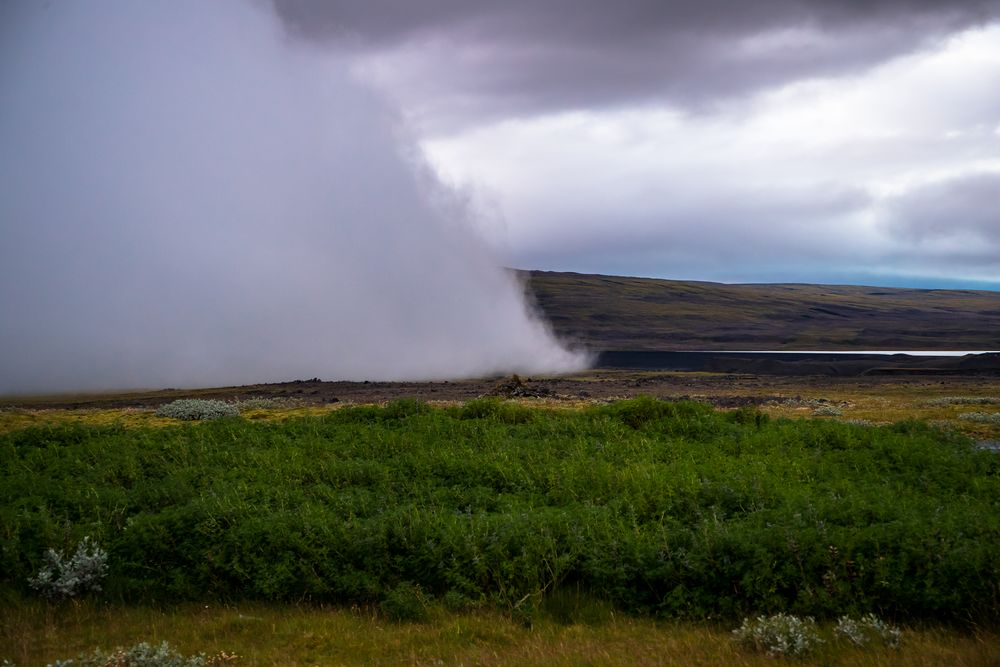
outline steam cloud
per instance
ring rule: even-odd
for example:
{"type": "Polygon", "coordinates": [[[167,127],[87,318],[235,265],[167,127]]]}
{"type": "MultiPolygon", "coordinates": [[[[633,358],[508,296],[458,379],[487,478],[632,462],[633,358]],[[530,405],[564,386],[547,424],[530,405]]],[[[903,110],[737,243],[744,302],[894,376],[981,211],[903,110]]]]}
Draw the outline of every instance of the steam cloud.
{"type": "Polygon", "coordinates": [[[122,2],[6,5],[0,15],[0,393],[138,387],[220,385],[320,376],[326,379],[430,379],[504,372],[562,372],[582,367],[586,359],[561,347],[526,307],[521,288],[469,230],[453,197],[434,181],[384,103],[348,75],[348,63],[290,38],[264,4],[236,1],[122,2]]]}

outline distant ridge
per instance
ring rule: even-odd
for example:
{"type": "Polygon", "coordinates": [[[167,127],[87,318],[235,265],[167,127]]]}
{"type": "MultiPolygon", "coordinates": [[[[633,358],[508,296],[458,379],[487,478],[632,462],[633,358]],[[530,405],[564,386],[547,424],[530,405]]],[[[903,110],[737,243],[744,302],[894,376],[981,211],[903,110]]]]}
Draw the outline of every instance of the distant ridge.
{"type": "Polygon", "coordinates": [[[938,290],[835,285],[788,284],[731,284],[539,271],[519,272],[535,301],[559,337],[584,344],[594,350],[820,350],[843,351],[892,350],[1000,350],[1000,292],[946,289],[938,290]]]}

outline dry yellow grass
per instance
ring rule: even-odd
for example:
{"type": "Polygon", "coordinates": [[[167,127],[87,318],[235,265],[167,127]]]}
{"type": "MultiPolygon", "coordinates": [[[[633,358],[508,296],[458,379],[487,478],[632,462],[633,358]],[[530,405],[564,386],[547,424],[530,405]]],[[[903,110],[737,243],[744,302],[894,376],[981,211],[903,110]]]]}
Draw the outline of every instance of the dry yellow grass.
{"type": "MultiPolygon", "coordinates": [[[[16,408],[0,410],[0,433],[5,433],[33,426],[76,424],[96,426],[120,425],[126,427],[159,427],[176,425],[184,422],[170,418],[158,417],[154,408],[46,409],[16,408]]],[[[339,408],[342,404],[332,404],[319,406],[312,405],[289,408],[261,408],[245,410],[241,413],[244,418],[254,420],[279,421],[291,418],[309,416],[320,416],[339,408]]]]}
{"type": "MultiPolygon", "coordinates": [[[[491,666],[630,665],[775,665],[775,658],[744,651],[732,641],[729,628],[617,616],[595,625],[563,624],[543,619],[528,629],[495,612],[448,613],[438,610],[427,623],[392,623],[367,610],[308,606],[252,604],[239,606],[187,605],[165,610],[142,607],[70,603],[58,608],[32,602],[0,611],[0,659],[10,659],[23,667],[44,664],[102,647],[129,646],[140,641],[155,643],[165,640],[184,654],[234,652],[240,656],[239,665],[487,665],[491,666]]],[[[811,658],[787,661],[803,665],[941,665],[974,667],[1000,664],[1000,636],[993,632],[966,633],[941,629],[906,629],[901,649],[860,649],[830,642],[811,658]]]]}
{"type": "MultiPolygon", "coordinates": [[[[959,396],[1000,399],[1000,382],[983,380],[970,387],[946,382],[922,385],[904,384],[851,384],[783,383],[777,386],[734,386],[726,388],[713,385],[712,395],[733,397],[758,395],[781,396],[791,401],[765,404],[762,409],[773,417],[812,418],[816,405],[808,402],[823,400],[839,408],[842,413],[834,419],[867,421],[875,424],[885,424],[907,419],[925,420],[960,432],[979,440],[1000,440],[1000,424],[981,423],[959,419],[962,414],[975,411],[1000,412],[1000,405],[980,405],[962,404],[934,405],[933,400],[958,394],[959,396]],[[801,402],[792,401],[797,396],[801,402]]],[[[119,424],[126,427],[174,425],[176,420],[157,417],[152,408],[101,408],[55,409],[39,407],[0,408],[0,434],[35,425],[74,423],[97,425],[119,424]]],[[[243,409],[243,417],[253,420],[277,421],[301,416],[319,416],[340,408],[344,402],[324,405],[303,405],[294,407],[243,409]]],[[[519,399],[525,405],[565,409],[574,409],[610,399],[570,398],[519,399]]],[[[593,375],[592,381],[598,383],[607,380],[608,373],[593,375]]],[[[685,375],[688,379],[712,375],[694,373],[685,375]]],[[[449,405],[455,401],[429,401],[437,405],[449,405]]],[[[689,395],[698,400],[698,392],[689,395]]],[[[658,373],[668,377],[676,374],[658,373]]]]}
{"type": "Polygon", "coordinates": [[[0,411],[0,434],[33,426],[59,425],[75,423],[99,426],[118,424],[128,427],[149,426],[162,426],[178,423],[173,419],[157,417],[154,410],[135,408],[70,409],[45,409],[17,408],[0,411]]]}
{"type": "MultiPolygon", "coordinates": [[[[962,414],[975,411],[1000,412],[1000,405],[981,406],[957,403],[942,405],[935,404],[934,400],[955,395],[954,390],[946,385],[935,387],[889,387],[883,386],[836,388],[831,387],[807,388],[797,393],[804,401],[824,399],[841,410],[840,420],[862,420],[877,424],[887,424],[909,419],[922,420],[963,433],[978,440],[991,440],[1000,439],[1000,426],[967,421],[959,418],[962,414]]],[[[790,403],[777,403],[763,406],[764,411],[775,417],[812,418],[815,406],[790,403]]],[[[963,393],[970,398],[1000,398],[1000,387],[993,385],[984,387],[977,391],[963,393]]]]}

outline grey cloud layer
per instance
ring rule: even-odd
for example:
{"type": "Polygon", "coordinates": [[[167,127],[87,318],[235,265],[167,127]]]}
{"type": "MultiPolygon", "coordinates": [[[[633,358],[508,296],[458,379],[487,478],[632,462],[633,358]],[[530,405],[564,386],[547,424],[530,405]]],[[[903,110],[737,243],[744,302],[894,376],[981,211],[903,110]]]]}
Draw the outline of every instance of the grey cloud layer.
{"type": "Polygon", "coordinates": [[[911,242],[936,241],[944,238],[959,237],[969,245],[964,250],[973,256],[985,259],[1000,272],[1000,172],[968,175],[935,183],[913,190],[893,201],[890,206],[889,224],[893,233],[911,242]]]}
{"type": "MultiPolygon", "coordinates": [[[[681,205],[670,206],[638,223],[634,219],[623,225],[607,225],[595,220],[590,230],[563,240],[548,238],[532,244],[522,257],[528,265],[567,270],[585,270],[588,264],[598,272],[632,275],[659,275],[727,281],[768,280],[784,281],[805,269],[827,269],[832,261],[855,272],[876,257],[861,237],[853,239],[838,221],[870,205],[871,197],[863,191],[829,186],[782,190],[751,190],[736,188],[717,191],[714,198],[696,197],[681,205]],[[845,257],[855,264],[845,263],[845,257]]],[[[567,221],[566,228],[588,227],[588,220],[567,221]]],[[[668,192],[663,196],[669,201],[681,195],[668,192]]]]}
{"type": "Polygon", "coordinates": [[[861,190],[814,189],[795,192],[724,192],[714,201],[707,198],[681,210],[671,210],[643,223],[630,222],[627,227],[594,224],[591,231],[561,243],[549,238],[527,247],[520,257],[528,266],[542,266],[556,270],[585,270],[630,275],[664,275],[735,282],[782,282],[807,280],[817,282],[874,281],[883,284],[894,276],[904,285],[906,275],[923,283],[952,276],[951,284],[964,275],[971,286],[978,281],[996,290],[1000,278],[1000,172],[967,175],[915,187],[900,194],[877,200],[861,190]],[[874,212],[879,221],[874,230],[852,228],[849,219],[874,212]]]}
{"type": "Polygon", "coordinates": [[[565,0],[476,3],[440,0],[425,3],[300,0],[273,0],[292,32],[319,40],[332,39],[350,43],[368,57],[371,72],[399,97],[417,121],[435,131],[458,123],[564,109],[665,102],[682,107],[699,108],[725,98],[799,78],[849,72],[913,50],[960,29],[1000,17],[1000,1],[970,0],[964,2],[773,0],[762,2],[628,0],[623,2],[584,2],[565,0]]]}

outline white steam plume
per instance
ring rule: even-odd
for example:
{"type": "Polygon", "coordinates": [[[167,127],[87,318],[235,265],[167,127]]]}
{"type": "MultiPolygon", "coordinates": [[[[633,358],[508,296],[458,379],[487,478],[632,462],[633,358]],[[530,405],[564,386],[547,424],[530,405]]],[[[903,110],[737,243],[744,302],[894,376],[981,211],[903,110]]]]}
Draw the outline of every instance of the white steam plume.
{"type": "Polygon", "coordinates": [[[162,386],[200,386],[317,377],[328,379],[430,379],[504,372],[558,372],[581,368],[586,359],[561,347],[526,307],[519,284],[495,262],[464,222],[434,203],[441,193],[382,101],[348,76],[348,63],[289,40],[266,6],[237,0],[122,2],[14,3],[0,12],[0,393],[162,386]]]}

